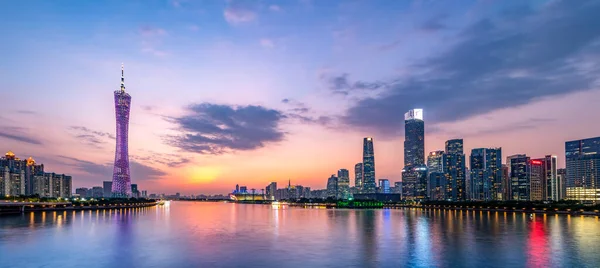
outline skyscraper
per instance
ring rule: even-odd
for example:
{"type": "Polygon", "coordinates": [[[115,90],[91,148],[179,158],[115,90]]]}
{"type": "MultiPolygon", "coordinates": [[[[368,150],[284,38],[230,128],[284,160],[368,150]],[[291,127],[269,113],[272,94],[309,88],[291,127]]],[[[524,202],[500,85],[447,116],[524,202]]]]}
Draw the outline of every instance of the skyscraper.
{"type": "Polygon", "coordinates": [[[359,190],[362,189],[363,183],[363,163],[357,163],[355,166],[355,187],[359,189],[359,190]]]}
{"type": "Polygon", "coordinates": [[[510,161],[511,191],[511,200],[520,201],[530,201],[530,186],[531,164],[530,158],[525,155],[514,155],[509,157],[510,161]]]}
{"type": "Polygon", "coordinates": [[[544,165],[546,185],[546,193],[545,200],[550,200],[557,201],[561,200],[558,198],[559,188],[558,190],[559,185],[557,179],[557,156],[553,155],[546,155],[544,158],[544,165]]]}
{"type": "Polygon", "coordinates": [[[340,199],[347,199],[350,197],[349,176],[349,171],[346,169],[341,169],[336,173],[338,174],[337,185],[337,198],[340,199]]]}
{"type": "Polygon", "coordinates": [[[424,143],[425,141],[424,132],[423,109],[414,109],[408,111],[405,115],[405,130],[404,153],[404,163],[405,167],[410,166],[419,166],[424,165],[424,159],[425,155],[424,150],[424,143]]]}
{"type": "Polygon", "coordinates": [[[375,170],[374,150],[373,141],[373,137],[366,137],[363,141],[363,193],[376,193],[375,170]]]}
{"type": "Polygon", "coordinates": [[[446,200],[446,189],[447,187],[446,182],[446,178],[444,174],[445,168],[444,164],[444,160],[446,159],[444,151],[434,151],[430,152],[427,158],[428,178],[428,196],[430,200],[446,200]]]}
{"type": "Polygon", "coordinates": [[[562,169],[557,169],[557,188],[558,194],[557,192],[558,198],[558,200],[562,200],[566,198],[566,169],[564,168],[562,169]]]}
{"type": "Polygon", "coordinates": [[[471,188],[472,193],[471,198],[475,200],[485,201],[496,200],[502,200],[502,177],[501,148],[477,148],[472,150],[470,158],[471,188]]]}
{"type": "Polygon", "coordinates": [[[388,179],[379,179],[379,193],[383,193],[386,194],[390,193],[390,183],[388,179]]]}
{"type": "Polygon", "coordinates": [[[559,201],[558,197],[557,180],[557,156],[547,155],[543,158],[530,160],[532,161],[532,167],[530,179],[531,181],[531,200],[535,201],[550,200],[559,201]]]}
{"type": "Polygon", "coordinates": [[[506,172],[508,176],[506,179],[507,179],[507,185],[505,191],[507,195],[506,196],[505,200],[515,200],[512,192],[514,187],[513,185],[512,168],[512,159],[519,158],[523,158],[527,156],[523,154],[515,154],[517,155],[512,155],[507,157],[506,162],[507,170],[506,172]]]}
{"type": "Polygon", "coordinates": [[[405,113],[405,129],[404,152],[404,167],[402,171],[403,191],[403,198],[410,200],[423,200],[427,198],[428,183],[427,172],[427,167],[425,166],[424,139],[424,132],[423,109],[413,109],[405,113]]]}
{"type": "Polygon", "coordinates": [[[444,171],[444,163],[443,159],[444,151],[434,151],[429,153],[427,160],[427,165],[429,173],[443,173],[444,171]]]}
{"type": "Polygon", "coordinates": [[[122,65],[122,73],[120,90],[116,90],[114,94],[116,117],[116,146],[112,185],[112,195],[115,197],[127,197],[131,195],[131,183],[129,162],[128,153],[128,129],[130,113],[131,97],[128,93],[125,92],[124,79],[124,71],[122,65]]]}
{"type": "Polygon", "coordinates": [[[577,200],[589,204],[596,204],[600,203],[600,137],[571,141],[567,141],[565,144],[566,168],[566,189],[567,199],[572,200],[577,200]]]}
{"type": "Polygon", "coordinates": [[[544,163],[543,159],[531,159],[530,162],[529,182],[530,188],[530,201],[540,201],[544,200],[545,194],[545,180],[544,163]]]}
{"type": "Polygon", "coordinates": [[[463,139],[452,139],[445,142],[445,152],[443,157],[445,182],[446,188],[445,199],[453,201],[463,201],[467,199],[466,166],[465,156],[463,150],[463,139]]]}
{"type": "Polygon", "coordinates": [[[337,196],[337,182],[338,178],[334,175],[331,175],[327,182],[327,189],[326,187],[327,193],[327,197],[330,198],[336,198],[337,196]]]}

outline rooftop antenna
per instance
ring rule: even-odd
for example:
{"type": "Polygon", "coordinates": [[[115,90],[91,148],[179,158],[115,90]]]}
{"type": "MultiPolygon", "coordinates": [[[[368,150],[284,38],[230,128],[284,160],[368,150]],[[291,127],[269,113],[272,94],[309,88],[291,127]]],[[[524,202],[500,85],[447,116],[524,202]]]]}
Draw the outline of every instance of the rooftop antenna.
{"type": "Polygon", "coordinates": [[[125,92],[124,79],[124,64],[122,63],[121,69],[122,73],[121,82],[121,92],[125,92]]]}

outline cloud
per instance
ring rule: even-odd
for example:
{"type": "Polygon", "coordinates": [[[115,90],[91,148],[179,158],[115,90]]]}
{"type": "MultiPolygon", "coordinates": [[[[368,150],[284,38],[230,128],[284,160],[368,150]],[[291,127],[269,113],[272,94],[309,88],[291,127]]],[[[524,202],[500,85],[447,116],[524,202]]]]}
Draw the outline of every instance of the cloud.
{"type": "MultiPolygon", "coordinates": [[[[113,163],[103,164],[96,163],[86,160],[82,160],[77,158],[59,155],[58,157],[68,161],[69,162],[64,164],[74,167],[79,170],[94,176],[97,177],[103,177],[107,180],[112,177],[113,171],[113,163]]],[[[160,170],[135,161],[130,161],[130,173],[133,184],[137,181],[157,179],[167,174],[160,170]]]]}
{"type": "MultiPolygon", "coordinates": [[[[342,117],[344,124],[389,135],[397,135],[402,127],[402,114],[412,108],[425,108],[425,119],[430,123],[451,122],[498,109],[523,105],[543,97],[556,96],[589,89],[600,73],[600,67],[588,61],[600,53],[600,15],[600,3],[592,1],[556,1],[523,19],[521,23],[516,24],[501,18],[481,20],[466,27],[458,34],[455,45],[440,53],[416,63],[410,67],[419,71],[384,83],[385,90],[377,95],[364,98],[353,104],[342,117]]],[[[329,79],[332,91],[347,92],[353,83],[348,82],[348,74],[329,79]]]]}
{"type": "Polygon", "coordinates": [[[327,88],[335,94],[345,95],[349,95],[352,91],[363,90],[374,90],[386,87],[388,84],[381,82],[367,82],[359,81],[351,82],[349,79],[349,74],[345,73],[338,75],[332,75],[328,73],[322,73],[319,78],[325,83],[327,88]]]}
{"type": "Polygon", "coordinates": [[[279,111],[259,106],[250,105],[246,106],[235,106],[206,103],[189,105],[188,110],[189,114],[168,119],[177,125],[177,129],[182,133],[177,136],[167,137],[167,143],[184,151],[205,154],[219,154],[232,151],[245,150],[252,150],[264,147],[268,143],[282,141],[285,133],[278,128],[280,123],[286,116],[279,111]]]}
{"type": "Polygon", "coordinates": [[[156,110],[157,107],[152,105],[143,105],[141,106],[142,110],[149,112],[156,110]]]}
{"type": "Polygon", "coordinates": [[[446,14],[442,14],[431,18],[419,26],[418,29],[425,32],[434,32],[445,29],[446,25],[442,22],[447,16],[446,14]]]}
{"type": "Polygon", "coordinates": [[[286,98],[281,101],[291,107],[287,109],[285,114],[286,118],[292,120],[296,120],[301,123],[308,124],[317,124],[323,126],[328,126],[334,121],[334,117],[322,115],[318,116],[310,115],[311,110],[305,103],[292,99],[286,98]]]}
{"type": "Polygon", "coordinates": [[[22,114],[33,115],[38,114],[37,112],[28,110],[20,110],[16,111],[17,113],[22,114]]]}
{"type": "Polygon", "coordinates": [[[273,48],[275,45],[273,40],[271,39],[266,38],[262,38],[261,40],[260,38],[260,44],[262,47],[269,48],[273,48]]]}
{"type": "Polygon", "coordinates": [[[15,127],[2,126],[0,129],[0,138],[10,139],[11,140],[19,142],[27,143],[35,145],[42,145],[42,141],[34,137],[32,137],[28,134],[25,132],[27,131],[25,128],[15,127]]]}
{"type": "Polygon", "coordinates": [[[148,162],[154,164],[161,164],[165,165],[169,167],[177,167],[191,162],[191,159],[174,154],[169,154],[153,152],[149,151],[146,155],[142,156],[136,155],[130,155],[130,158],[135,160],[139,162],[148,162]]]}
{"type": "Polygon", "coordinates": [[[250,22],[254,21],[256,19],[257,15],[250,1],[234,0],[229,0],[227,6],[224,11],[224,17],[227,22],[231,24],[238,24],[250,22]]]}
{"type": "Polygon", "coordinates": [[[146,37],[163,36],[167,34],[166,30],[162,29],[163,28],[158,28],[147,26],[144,26],[140,27],[139,31],[141,35],[146,37]]]}
{"type": "Polygon", "coordinates": [[[270,5],[269,8],[269,10],[276,12],[277,12],[281,11],[281,7],[277,5],[270,5]]]}
{"type": "Polygon", "coordinates": [[[90,146],[97,148],[102,148],[102,145],[106,144],[108,140],[115,140],[116,137],[111,133],[92,130],[82,126],[70,126],[68,129],[74,137],[80,140],[84,143],[90,146]]]}

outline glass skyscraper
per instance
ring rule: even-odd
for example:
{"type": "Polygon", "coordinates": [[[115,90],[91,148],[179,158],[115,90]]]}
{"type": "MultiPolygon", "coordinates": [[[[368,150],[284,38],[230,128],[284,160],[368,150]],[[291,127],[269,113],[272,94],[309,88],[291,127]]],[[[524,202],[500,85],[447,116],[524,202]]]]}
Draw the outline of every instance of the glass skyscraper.
{"type": "Polygon", "coordinates": [[[501,148],[477,148],[472,150],[470,158],[471,186],[471,199],[483,201],[498,200],[502,200],[502,163],[501,148]]]}
{"type": "Polygon", "coordinates": [[[355,166],[355,187],[359,189],[359,190],[362,189],[363,183],[363,163],[357,163],[355,166]]]}
{"type": "Polygon", "coordinates": [[[577,200],[589,204],[600,204],[600,137],[596,137],[581,140],[569,141],[565,143],[566,171],[566,191],[567,199],[572,200],[577,200]]]}
{"type": "Polygon", "coordinates": [[[514,155],[509,157],[510,161],[511,190],[511,200],[520,201],[530,201],[530,186],[531,164],[530,158],[525,155],[514,155]]]}
{"type": "Polygon", "coordinates": [[[463,139],[452,139],[445,142],[444,167],[444,171],[446,182],[446,199],[453,201],[463,201],[467,199],[466,178],[466,169],[465,156],[463,150],[463,139]]]}
{"type": "Polygon", "coordinates": [[[404,157],[404,169],[402,170],[403,190],[403,198],[409,200],[423,200],[427,198],[428,185],[427,168],[425,165],[424,141],[425,143],[424,130],[423,109],[413,109],[404,114],[405,124],[404,157]]]}
{"type": "Polygon", "coordinates": [[[376,193],[375,170],[374,149],[373,144],[373,140],[370,136],[363,139],[363,192],[368,194],[372,193],[376,193]]]}
{"type": "Polygon", "coordinates": [[[424,144],[425,140],[424,133],[423,109],[414,109],[408,111],[405,115],[405,130],[404,153],[404,166],[420,166],[425,164],[425,159],[424,161],[425,153],[424,144]]]}
{"type": "Polygon", "coordinates": [[[131,97],[128,93],[125,92],[124,79],[124,72],[122,66],[121,86],[120,90],[116,90],[114,94],[116,117],[116,142],[115,159],[113,172],[112,189],[112,197],[127,197],[131,196],[131,185],[130,170],[128,154],[128,129],[130,113],[131,97]]]}
{"type": "Polygon", "coordinates": [[[349,171],[346,169],[341,169],[336,173],[338,174],[337,178],[337,198],[340,199],[347,199],[350,197],[349,178],[349,171]]]}

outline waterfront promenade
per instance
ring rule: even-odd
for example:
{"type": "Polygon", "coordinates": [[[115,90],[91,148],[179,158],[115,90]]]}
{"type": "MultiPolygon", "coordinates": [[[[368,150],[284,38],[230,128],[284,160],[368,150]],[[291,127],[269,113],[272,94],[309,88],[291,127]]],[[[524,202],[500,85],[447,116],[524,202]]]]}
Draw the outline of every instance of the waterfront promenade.
{"type": "Polygon", "coordinates": [[[0,215],[9,214],[15,214],[27,212],[44,211],[66,211],[89,210],[117,209],[122,208],[134,208],[156,206],[159,202],[128,202],[114,203],[92,204],[75,204],[68,202],[24,202],[4,201],[0,201],[0,215]]]}

